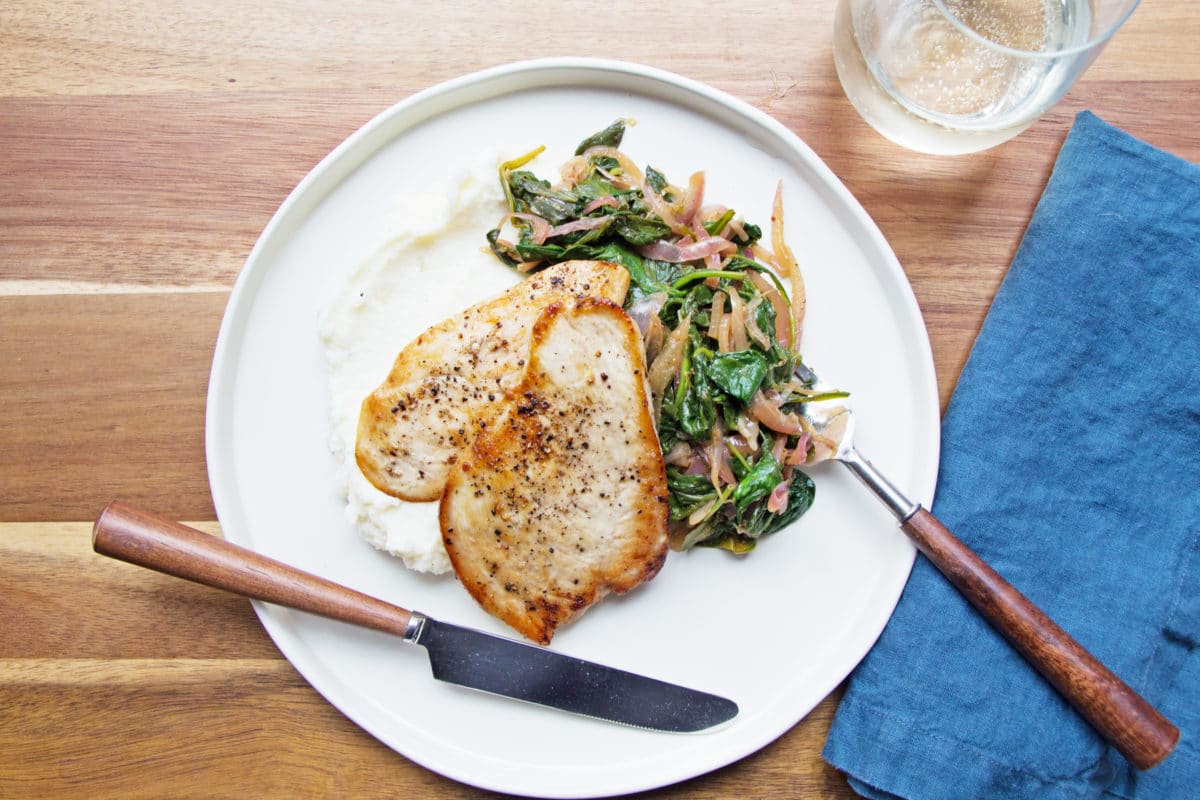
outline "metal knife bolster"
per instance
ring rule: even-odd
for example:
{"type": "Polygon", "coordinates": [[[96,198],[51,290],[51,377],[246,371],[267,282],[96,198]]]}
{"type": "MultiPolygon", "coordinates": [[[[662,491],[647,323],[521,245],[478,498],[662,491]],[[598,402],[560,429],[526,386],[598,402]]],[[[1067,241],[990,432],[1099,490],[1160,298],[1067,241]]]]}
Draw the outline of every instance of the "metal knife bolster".
{"type": "Polygon", "coordinates": [[[416,644],[422,644],[421,638],[425,630],[429,617],[419,612],[411,611],[409,621],[402,637],[404,641],[416,644]]]}

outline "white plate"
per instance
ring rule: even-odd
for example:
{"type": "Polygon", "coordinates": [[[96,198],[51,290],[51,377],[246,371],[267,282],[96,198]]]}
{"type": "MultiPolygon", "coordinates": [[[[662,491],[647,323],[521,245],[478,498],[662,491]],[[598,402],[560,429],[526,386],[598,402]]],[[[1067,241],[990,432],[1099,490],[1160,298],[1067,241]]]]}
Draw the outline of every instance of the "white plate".
{"type": "MultiPolygon", "coordinates": [[[[233,290],[217,343],[208,399],[207,454],[214,502],[227,539],[403,606],[453,622],[505,633],[452,579],[418,575],[359,540],[344,522],[328,442],[325,374],[316,320],[347,261],[362,256],[362,241],[378,233],[379,213],[396,186],[442,175],[485,146],[515,156],[541,143],[560,153],[619,116],[637,119],[622,148],[677,181],[705,169],[708,196],[768,228],[775,183],[784,180],[788,239],[802,266],[809,295],[803,355],[824,378],[853,391],[862,450],[915,500],[931,502],[939,449],[939,408],[931,354],[921,315],[899,263],[872,221],[834,175],[794,134],[764,114],[715,89],[660,71],[618,62],[558,59],[520,63],[467,76],[419,93],[376,117],[324,159],[288,197],[258,240],[233,290]]],[[[746,559],[710,549],[671,555],[659,577],[624,598],[606,600],[556,637],[554,649],[726,695],[742,709],[735,722],[714,732],[687,736],[643,732],[470,692],[432,680],[424,652],[387,636],[268,605],[255,604],[264,627],[297,670],[338,709],[389,746],[433,771],[479,787],[534,796],[581,797],[633,792],[676,782],[726,765],[764,746],[792,727],[844,679],[874,642],[894,609],[915,553],[885,509],[840,466],[815,468],[816,504],[795,526],[772,537],[746,559]]],[[[449,270],[447,289],[473,302],[472,287],[456,285],[449,270]]],[[[542,160],[535,170],[551,174],[559,163],[542,160]]]]}

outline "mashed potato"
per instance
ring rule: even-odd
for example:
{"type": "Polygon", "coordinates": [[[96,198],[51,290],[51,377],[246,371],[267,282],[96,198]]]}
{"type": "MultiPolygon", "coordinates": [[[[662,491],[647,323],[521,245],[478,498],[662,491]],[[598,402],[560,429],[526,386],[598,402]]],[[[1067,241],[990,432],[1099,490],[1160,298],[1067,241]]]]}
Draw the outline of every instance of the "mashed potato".
{"type": "Polygon", "coordinates": [[[330,445],[338,464],[338,488],[346,499],[346,516],[358,533],[372,545],[401,558],[408,567],[424,572],[444,573],[452,569],[440,537],[437,503],[408,503],[380,492],[363,477],[355,461],[355,437],[362,400],[385,379],[398,352],[426,328],[516,283],[521,276],[503,266],[486,249],[485,232],[494,227],[507,208],[497,179],[496,162],[483,162],[439,186],[423,186],[422,191],[398,196],[385,228],[395,233],[351,271],[320,317],[320,330],[327,364],[330,400],[330,445]]]}

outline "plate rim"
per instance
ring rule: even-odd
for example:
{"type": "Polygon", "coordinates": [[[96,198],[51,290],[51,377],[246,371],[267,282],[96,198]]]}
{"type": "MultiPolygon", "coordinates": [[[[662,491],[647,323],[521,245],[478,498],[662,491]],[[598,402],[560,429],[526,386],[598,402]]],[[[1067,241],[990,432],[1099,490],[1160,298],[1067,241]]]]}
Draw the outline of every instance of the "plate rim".
{"type": "MultiPolygon", "coordinates": [[[[655,67],[614,59],[558,57],[512,62],[462,75],[418,91],[376,114],[320,160],[289,193],[259,235],[233,285],[218,331],[206,399],[205,446],[210,490],[221,530],[229,541],[245,545],[251,542],[239,506],[240,494],[231,468],[222,470],[230,416],[219,418],[235,380],[228,375],[240,337],[253,306],[254,291],[264,277],[272,250],[278,247],[278,231],[298,215],[301,221],[335,187],[384,144],[432,118],[472,103],[471,95],[496,84],[509,88],[483,96],[490,98],[554,86],[550,76],[559,75],[569,85],[609,88],[635,83],[648,94],[704,113],[700,105],[721,107],[743,126],[761,130],[793,151],[818,180],[821,188],[835,195],[840,206],[853,215],[855,226],[870,238],[870,248],[882,257],[895,286],[886,287],[891,301],[900,303],[905,316],[919,323],[918,374],[911,375],[919,403],[933,415],[925,424],[933,434],[929,458],[910,493],[915,501],[931,506],[940,456],[940,403],[928,330],[907,275],[875,222],[829,167],[797,134],[763,111],[717,88],[655,67]],[[414,117],[399,129],[392,130],[396,117],[414,117]]],[[[309,646],[284,629],[276,607],[253,601],[257,617],[283,655],[317,692],[347,718],[408,760],[457,781],[489,790],[547,797],[583,797],[610,796],[665,786],[719,769],[765,747],[800,721],[849,675],[877,640],[895,608],[912,567],[916,548],[910,548],[907,566],[897,569],[886,589],[892,600],[885,610],[878,610],[879,625],[856,651],[850,670],[786,728],[752,738],[699,771],[690,764],[658,771],[649,783],[630,775],[605,787],[602,792],[540,788],[526,783],[484,781],[456,775],[452,764],[402,750],[363,713],[351,715],[340,701],[323,664],[307,662],[302,670],[293,655],[309,646]]]]}

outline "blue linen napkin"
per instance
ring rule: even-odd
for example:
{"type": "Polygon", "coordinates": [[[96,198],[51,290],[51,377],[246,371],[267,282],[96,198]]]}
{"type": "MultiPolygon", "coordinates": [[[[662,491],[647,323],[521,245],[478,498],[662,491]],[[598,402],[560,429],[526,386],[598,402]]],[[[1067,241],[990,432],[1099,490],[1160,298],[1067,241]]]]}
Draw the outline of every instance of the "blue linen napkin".
{"type": "Polygon", "coordinates": [[[967,798],[1200,798],[1200,324],[1200,168],[1164,153],[1083,112],[1076,119],[1008,274],[985,321],[943,421],[943,453],[933,511],[951,530],[1182,730],[1174,754],[1156,768],[1140,773],[1111,748],[988,626],[923,557],[919,557],[892,620],[853,677],[837,712],[823,755],[864,797],[915,800],[963,800],[967,798]]]}

